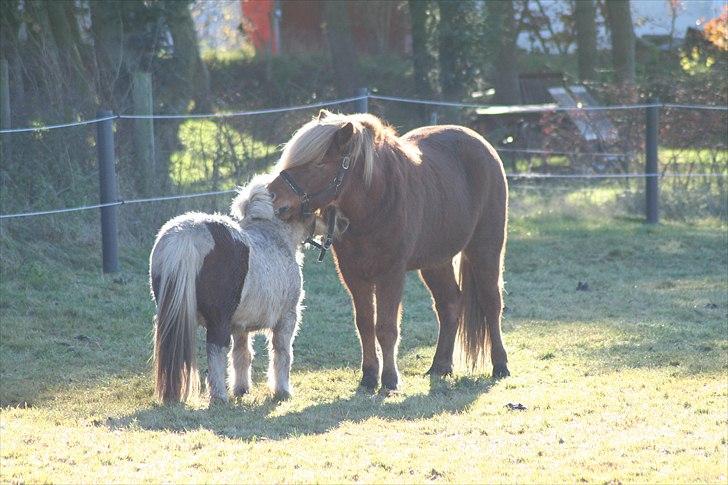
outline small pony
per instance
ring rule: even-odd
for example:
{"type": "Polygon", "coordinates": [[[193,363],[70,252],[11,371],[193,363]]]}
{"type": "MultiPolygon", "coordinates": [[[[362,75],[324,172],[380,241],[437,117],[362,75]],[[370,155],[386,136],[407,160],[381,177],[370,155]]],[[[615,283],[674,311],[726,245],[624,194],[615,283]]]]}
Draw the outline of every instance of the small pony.
{"type": "Polygon", "coordinates": [[[272,197],[264,185],[253,183],[241,190],[231,205],[232,217],[191,212],[171,219],[160,229],[150,256],[150,281],[156,307],[154,343],[154,362],[156,378],[156,396],[164,403],[184,401],[200,390],[196,362],[196,328],[198,323],[206,328],[206,348],[208,363],[208,388],[211,401],[228,399],[225,381],[227,362],[229,357],[229,386],[234,396],[241,396],[250,390],[253,352],[249,333],[268,330],[270,357],[268,375],[270,388],[277,399],[290,397],[289,373],[292,361],[292,345],[301,315],[303,297],[301,265],[303,258],[299,249],[315,220],[311,219],[285,222],[274,216],[272,197]]]}

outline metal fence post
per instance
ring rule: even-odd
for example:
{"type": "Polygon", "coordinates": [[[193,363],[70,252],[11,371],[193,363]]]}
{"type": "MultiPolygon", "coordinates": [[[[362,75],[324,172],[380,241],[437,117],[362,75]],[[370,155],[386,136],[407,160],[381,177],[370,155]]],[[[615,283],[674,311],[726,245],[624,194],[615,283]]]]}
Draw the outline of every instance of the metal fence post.
{"type": "Polygon", "coordinates": [[[657,100],[653,100],[649,103],[654,105],[646,108],[646,130],[645,157],[646,161],[645,168],[646,218],[646,223],[655,223],[659,222],[658,151],[659,114],[660,108],[657,100]]]}
{"type": "Polygon", "coordinates": [[[356,101],[356,112],[361,113],[368,113],[368,88],[365,87],[357,89],[356,96],[364,96],[363,98],[356,101]]]}
{"type": "MultiPolygon", "coordinates": [[[[97,147],[100,187],[100,202],[104,204],[118,201],[118,196],[115,166],[115,152],[113,126],[113,118],[97,123],[97,147]]],[[[100,208],[101,214],[102,248],[103,268],[103,273],[113,273],[119,271],[118,254],[118,241],[117,218],[118,206],[108,206],[100,208]]],[[[113,116],[113,111],[99,110],[98,117],[104,117],[113,116]]]]}

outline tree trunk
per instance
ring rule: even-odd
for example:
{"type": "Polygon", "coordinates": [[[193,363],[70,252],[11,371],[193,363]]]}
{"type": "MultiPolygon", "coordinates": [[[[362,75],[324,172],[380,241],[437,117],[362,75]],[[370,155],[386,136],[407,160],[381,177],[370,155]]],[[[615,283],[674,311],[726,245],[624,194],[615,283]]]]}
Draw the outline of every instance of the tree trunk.
{"type": "Polygon", "coordinates": [[[583,81],[595,79],[596,70],[597,48],[596,9],[594,0],[577,0],[575,3],[575,11],[576,37],[579,79],[583,81]]]}
{"type": "Polygon", "coordinates": [[[467,32],[465,24],[464,9],[468,6],[463,2],[444,0],[438,0],[440,16],[439,31],[439,52],[440,82],[443,98],[450,100],[457,100],[461,98],[465,90],[463,85],[464,57],[467,51],[467,32]]]}
{"type": "Polygon", "coordinates": [[[635,37],[634,33],[629,0],[608,0],[606,4],[607,21],[611,34],[613,67],[616,81],[622,85],[633,85],[635,81],[635,37]]]}
{"type": "Polygon", "coordinates": [[[409,7],[412,36],[412,46],[413,66],[415,86],[418,95],[426,98],[431,96],[432,92],[429,80],[429,75],[431,68],[431,59],[428,52],[427,43],[428,38],[427,27],[427,19],[429,2],[421,0],[409,0],[409,7]]]}
{"type": "MultiPolygon", "coordinates": [[[[432,98],[432,88],[430,84],[429,75],[432,69],[432,60],[428,51],[428,41],[427,22],[428,10],[431,6],[430,1],[418,0],[409,0],[409,8],[412,36],[413,75],[416,92],[418,96],[426,99],[432,98]]],[[[421,117],[425,123],[430,117],[430,113],[431,109],[426,106],[421,106],[421,117]]]]}
{"type": "MultiPolygon", "coordinates": [[[[61,56],[62,68],[67,86],[67,95],[73,94],[83,99],[93,98],[93,92],[88,80],[88,74],[81,56],[78,44],[80,40],[77,24],[75,21],[74,4],[70,2],[48,2],[47,7],[50,26],[61,56]]],[[[74,103],[67,103],[68,106],[74,103]]]]}
{"type": "Polygon", "coordinates": [[[518,80],[517,42],[518,31],[516,23],[513,0],[487,2],[488,14],[488,24],[492,26],[496,35],[493,44],[495,49],[494,58],[494,71],[493,82],[495,90],[495,102],[501,104],[517,104],[521,103],[521,97],[518,80]]]}
{"type": "Polygon", "coordinates": [[[64,83],[64,77],[61,71],[61,64],[59,50],[52,32],[48,12],[48,3],[34,0],[26,4],[28,15],[34,22],[29,31],[29,42],[33,45],[35,57],[39,60],[38,78],[39,90],[45,94],[51,102],[64,104],[65,94],[63,89],[64,83]]]}
{"type": "Polygon", "coordinates": [[[99,101],[102,107],[119,112],[122,107],[118,105],[116,93],[124,90],[119,88],[120,78],[128,79],[124,67],[124,28],[119,2],[91,1],[90,5],[94,43],[94,49],[96,68],[96,91],[99,97],[99,101]]]}
{"type": "MultiPolygon", "coordinates": [[[[174,58],[175,69],[181,83],[188,86],[188,94],[195,102],[195,110],[199,112],[207,112],[211,109],[210,98],[209,74],[205,65],[202,61],[200,54],[196,31],[191,15],[188,2],[170,1],[166,3],[167,21],[174,44],[174,58]]],[[[187,106],[179,108],[183,109],[187,106]]]]}
{"type": "Polygon", "coordinates": [[[351,33],[351,25],[347,2],[334,0],[329,0],[324,3],[325,32],[327,36],[332,65],[334,71],[336,88],[339,96],[352,96],[361,83],[358,71],[357,56],[351,33]]]}
{"type": "Polygon", "coordinates": [[[10,96],[13,101],[12,108],[12,117],[16,125],[23,126],[27,124],[25,120],[26,108],[25,87],[23,73],[23,65],[21,53],[23,46],[19,37],[19,30],[22,23],[17,8],[17,1],[7,2],[5,8],[0,9],[0,56],[8,60],[10,72],[10,96]]]}

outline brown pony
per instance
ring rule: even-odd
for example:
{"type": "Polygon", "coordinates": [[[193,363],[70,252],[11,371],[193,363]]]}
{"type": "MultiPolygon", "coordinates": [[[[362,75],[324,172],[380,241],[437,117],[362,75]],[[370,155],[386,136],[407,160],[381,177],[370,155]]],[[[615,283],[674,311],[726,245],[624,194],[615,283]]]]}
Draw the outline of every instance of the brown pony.
{"type": "Polygon", "coordinates": [[[406,271],[417,270],[431,293],[439,323],[438,342],[429,375],[452,374],[454,345],[458,334],[468,364],[474,368],[481,364],[490,350],[494,378],[508,376],[507,357],[501,338],[502,276],[506,237],[508,190],[502,163],[493,147],[474,131],[462,126],[432,126],[415,129],[400,137],[377,117],[368,114],[340,115],[322,110],[318,116],[299,129],[285,147],[278,165],[282,172],[269,185],[277,215],[284,219],[332,206],[349,220],[349,227],[333,244],[336,264],[343,283],[351,294],[362,351],[362,385],[370,389],[379,386],[380,364],[375,341],[380,345],[383,363],[381,377],[383,387],[397,390],[399,379],[396,361],[399,336],[400,309],[406,271]],[[459,254],[458,274],[454,271],[453,258],[459,254]]]}

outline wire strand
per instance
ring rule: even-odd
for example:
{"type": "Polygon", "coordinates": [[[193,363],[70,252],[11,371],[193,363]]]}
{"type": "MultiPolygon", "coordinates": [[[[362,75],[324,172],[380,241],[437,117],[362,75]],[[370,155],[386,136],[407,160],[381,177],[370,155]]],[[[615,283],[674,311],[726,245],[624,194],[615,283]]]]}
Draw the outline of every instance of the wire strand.
{"type": "Polygon", "coordinates": [[[492,105],[420,99],[370,94],[370,99],[416,104],[492,110],[492,114],[504,114],[573,111],[591,111],[622,110],[641,109],[655,107],[685,109],[708,110],[728,111],[728,106],[700,105],[685,104],[659,103],[627,104],[619,105],[597,106],[559,106],[555,103],[550,103],[539,105],[524,105],[520,106],[492,105]]]}
{"type": "MultiPolygon", "coordinates": [[[[135,199],[68,208],[0,215],[0,220],[7,219],[39,216],[87,210],[108,207],[153,202],[195,198],[209,196],[236,193],[234,189],[226,190],[177,195],[135,199]]],[[[552,174],[530,173],[506,173],[507,178],[536,180],[540,179],[613,179],[636,178],[651,178],[656,177],[660,178],[677,177],[691,178],[696,177],[728,177],[728,173],[691,173],[687,174],[673,173],[659,173],[651,174],[637,173],[615,174],[552,174]]]]}
{"type": "Polygon", "coordinates": [[[124,114],[118,116],[122,119],[175,119],[198,118],[221,118],[267,114],[309,109],[353,102],[367,98],[367,96],[363,95],[348,98],[344,98],[310,104],[257,110],[244,111],[221,113],[193,114],[158,114],[146,115],[124,114]]]}
{"type": "Polygon", "coordinates": [[[84,125],[93,124],[118,118],[118,115],[113,115],[104,117],[92,119],[53,125],[48,125],[36,127],[32,127],[9,129],[4,129],[0,130],[0,134],[12,133],[31,132],[45,131],[54,129],[71,127],[84,125]]]}
{"type": "Polygon", "coordinates": [[[498,147],[497,146],[496,151],[499,152],[520,153],[565,156],[582,156],[605,157],[614,157],[629,158],[635,155],[634,154],[622,153],[595,152],[594,153],[586,152],[550,151],[552,150],[532,149],[502,148],[498,147]]]}
{"type": "Polygon", "coordinates": [[[317,108],[357,101],[368,97],[363,95],[347,98],[338,99],[303,105],[257,110],[222,113],[192,114],[175,114],[145,115],[125,114],[109,116],[87,120],[51,125],[47,125],[35,127],[15,128],[4,129],[0,130],[0,134],[44,131],[48,130],[92,124],[114,119],[175,119],[198,118],[220,118],[266,114],[317,108]]]}
{"type": "Polygon", "coordinates": [[[370,99],[400,102],[404,103],[455,107],[481,109],[489,109],[497,111],[491,114],[531,113],[546,112],[571,111],[594,111],[613,110],[640,109],[652,107],[660,107],[664,105],[658,103],[638,104],[624,105],[568,107],[561,107],[554,103],[538,105],[509,106],[501,105],[491,105],[419,99],[377,95],[369,95],[370,99]]]}
{"type": "Polygon", "coordinates": [[[149,115],[127,114],[115,115],[87,120],[35,127],[13,128],[0,129],[0,134],[35,132],[93,124],[114,119],[168,119],[223,118],[277,113],[322,107],[368,99],[391,101],[415,104],[490,110],[492,115],[505,114],[571,111],[594,111],[640,109],[652,107],[661,107],[665,108],[722,111],[728,111],[728,106],[699,105],[689,104],[663,103],[599,106],[587,106],[561,107],[554,103],[538,105],[505,106],[432,100],[368,94],[364,95],[309,104],[266,109],[220,113],[192,114],[155,114],[149,115]]]}
{"type": "Polygon", "coordinates": [[[235,193],[235,190],[231,189],[230,190],[216,191],[177,195],[173,196],[163,196],[157,197],[126,200],[121,200],[114,202],[81,206],[77,207],[31,212],[0,215],[0,219],[5,219],[36,216],[88,210],[100,208],[133,204],[162,201],[196,198],[200,197],[235,193]]]}

